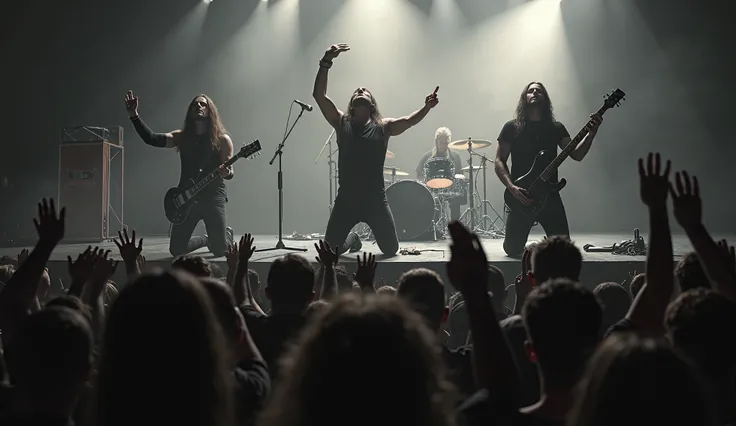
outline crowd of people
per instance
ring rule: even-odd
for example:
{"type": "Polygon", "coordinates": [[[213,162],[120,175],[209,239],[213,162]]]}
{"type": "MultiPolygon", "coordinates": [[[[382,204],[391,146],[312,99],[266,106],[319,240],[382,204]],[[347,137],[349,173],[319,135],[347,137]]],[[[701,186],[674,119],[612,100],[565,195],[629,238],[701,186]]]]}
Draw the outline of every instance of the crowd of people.
{"type": "Polygon", "coordinates": [[[703,226],[698,181],[686,172],[670,173],[670,163],[653,154],[639,161],[640,198],[649,212],[649,244],[645,271],[632,277],[628,288],[615,282],[580,284],[582,253],[568,237],[552,236],[526,247],[514,285],[515,304],[504,307],[507,279],[486,257],[478,237],[455,221],[449,224],[451,257],[446,266],[449,283],[428,269],[407,270],[394,285],[376,286],[376,259],[369,253],[357,258],[357,273],[348,276],[337,249],[320,240],[316,262],[291,253],[273,261],[264,283],[249,267],[255,240],[248,234],[227,249],[227,272],[192,254],[177,257],[166,271],[146,267],[142,239],[124,229],[116,241],[129,281],[121,285],[109,281],[119,264],[107,252],[92,247],[67,262],[72,281],[62,296],[49,297],[48,258],[64,236],[65,210],[43,199],[34,222],[39,235],[37,246],[0,266],[0,323],[2,351],[0,358],[0,425],[116,425],[285,426],[340,424],[369,425],[567,425],[571,426],[668,425],[717,426],[736,425],[736,344],[730,330],[736,329],[736,255],[725,241],[715,242],[703,226]],[[695,248],[674,266],[669,208],[695,248]]]}

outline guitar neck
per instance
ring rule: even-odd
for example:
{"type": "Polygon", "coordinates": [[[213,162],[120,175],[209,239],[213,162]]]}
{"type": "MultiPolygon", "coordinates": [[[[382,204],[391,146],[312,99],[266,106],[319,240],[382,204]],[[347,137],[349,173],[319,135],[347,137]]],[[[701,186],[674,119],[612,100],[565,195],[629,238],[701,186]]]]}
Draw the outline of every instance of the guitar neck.
{"type": "MultiPolygon", "coordinates": [[[[565,147],[549,165],[545,169],[540,175],[538,179],[548,180],[549,178],[569,156],[575,149],[582,140],[589,132],[593,126],[592,120],[590,120],[565,147]]],[[[608,108],[604,106],[597,111],[597,114],[602,115],[608,108]]]]}
{"type": "MultiPolygon", "coordinates": [[[[191,187],[186,190],[186,195],[190,198],[195,196],[208,185],[213,181],[219,177],[219,170],[215,169],[206,176],[197,182],[191,187]]],[[[239,156],[235,156],[223,164],[224,167],[228,167],[238,160],[239,156]]]]}

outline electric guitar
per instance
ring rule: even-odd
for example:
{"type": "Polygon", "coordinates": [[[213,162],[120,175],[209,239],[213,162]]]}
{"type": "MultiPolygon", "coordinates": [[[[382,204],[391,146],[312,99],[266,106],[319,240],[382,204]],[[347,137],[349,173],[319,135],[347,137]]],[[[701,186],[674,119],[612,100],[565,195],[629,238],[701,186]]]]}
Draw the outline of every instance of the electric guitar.
{"type": "MultiPolygon", "coordinates": [[[[215,169],[206,176],[197,182],[191,179],[187,180],[179,186],[169,189],[166,193],[164,199],[164,208],[167,219],[174,225],[178,225],[184,222],[188,216],[192,208],[198,201],[196,196],[208,185],[219,177],[219,170],[215,169]]],[[[251,143],[242,147],[233,157],[222,165],[228,167],[241,158],[247,158],[252,156],[261,150],[260,140],[256,140],[251,143]]]]}
{"type": "MultiPolygon", "coordinates": [[[[592,119],[579,132],[550,163],[549,159],[552,153],[544,149],[536,155],[530,170],[525,174],[514,181],[514,185],[527,190],[527,197],[533,201],[530,205],[526,205],[514,197],[508,188],[504,193],[504,200],[510,211],[517,212],[529,217],[536,217],[544,207],[550,194],[561,191],[566,185],[566,179],[562,178],[555,183],[549,180],[552,175],[589,132],[593,124],[592,119]],[[544,164],[548,164],[545,168],[544,164]]],[[[604,104],[597,112],[601,117],[607,110],[619,105],[624,98],[625,94],[621,89],[616,89],[605,96],[604,104]]]]}

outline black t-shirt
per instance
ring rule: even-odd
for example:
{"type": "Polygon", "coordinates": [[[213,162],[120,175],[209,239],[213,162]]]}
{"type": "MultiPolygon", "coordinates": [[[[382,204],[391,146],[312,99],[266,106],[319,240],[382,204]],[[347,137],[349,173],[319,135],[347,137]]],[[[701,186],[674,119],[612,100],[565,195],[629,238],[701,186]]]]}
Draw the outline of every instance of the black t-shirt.
{"type": "Polygon", "coordinates": [[[385,195],[383,169],[387,148],[388,138],[385,133],[385,128],[382,124],[371,121],[364,125],[356,124],[349,116],[344,115],[337,131],[339,182],[338,196],[363,198],[367,196],[381,196],[385,195]]]}
{"type": "MultiPolygon", "coordinates": [[[[456,152],[452,150],[448,149],[444,153],[440,153],[434,157],[447,157],[449,153],[449,159],[453,162],[455,169],[455,174],[462,174],[462,161],[460,155],[456,152]]],[[[430,150],[423,155],[420,159],[416,169],[416,174],[418,179],[423,180],[425,179],[424,172],[424,167],[427,161],[431,158],[433,158],[433,150],[430,150]]]]}
{"type": "Polygon", "coordinates": [[[269,393],[271,385],[268,368],[263,362],[257,361],[250,362],[241,362],[233,372],[235,380],[235,403],[237,415],[237,424],[240,426],[255,424],[257,414],[269,393]]]}
{"type": "MultiPolygon", "coordinates": [[[[559,122],[527,122],[524,128],[518,133],[513,120],[507,122],[503,127],[497,140],[509,143],[511,148],[510,154],[511,164],[510,173],[512,180],[515,180],[528,172],[532,165],[537,154],[542,150],[546,150],[554,154],[549,156],[545,166],[556,156],[560,140],[570,136],[564,125],[559,122]]],[[[549,177],[553,182],[558,179],[557,170],[549,177]]]]}
{"type": "Polygon", "coordinates": [[[269,373],[272,380],[276,379],[278,375],[279,366],[277,362],[287,349],[290,342],[297,337],[307,321],[307,317],[302,314],[276,314],[268,316],[259,313],[249,306],[242,306],[241,311],[245,319],[248,328],[256,345],[261,353],[268,366],[269,373]]]}
{"type": "MultiPolygon", "coordinates": [[[[208,135],[197,136],[196,139],[183,142],[179,148],[181,167],[181,176],[179,185],[185,185],[190,180],[197,182],[220,166],[221,162],[220,157],[220,152],[214,149],[208,135]]],[[[226,186],[224,180],[219,176],[199,193],[201,195],[226,195],[226,186]]]]}

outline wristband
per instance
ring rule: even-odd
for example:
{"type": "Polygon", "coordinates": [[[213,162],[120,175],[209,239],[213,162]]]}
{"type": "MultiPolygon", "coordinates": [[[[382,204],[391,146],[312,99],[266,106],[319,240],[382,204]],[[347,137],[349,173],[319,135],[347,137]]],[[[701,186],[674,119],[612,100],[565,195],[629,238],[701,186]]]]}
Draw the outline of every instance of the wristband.
{"type": "Polygon", "coordinates": [[[332,67],[333,63],[334,62],[324,59],[322,59],[321,61],[320,59],[319,66],[322,68],[328,69],[332,67]]]}

